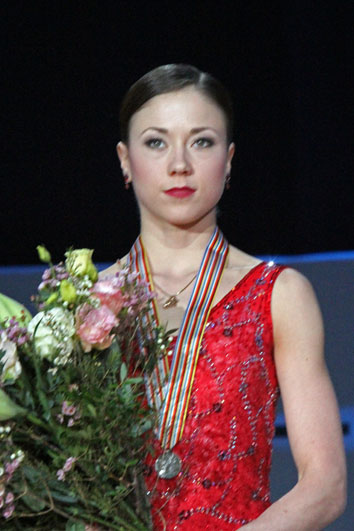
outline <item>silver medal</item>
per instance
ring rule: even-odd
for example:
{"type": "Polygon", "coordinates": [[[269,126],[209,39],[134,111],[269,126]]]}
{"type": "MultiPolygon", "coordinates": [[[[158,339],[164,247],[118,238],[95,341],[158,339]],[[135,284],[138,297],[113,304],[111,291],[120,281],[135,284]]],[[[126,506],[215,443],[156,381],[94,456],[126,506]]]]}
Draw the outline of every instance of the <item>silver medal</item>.
{"type": "Polygon", "coordinates": [[[163,479],[169,479],[173,478],[178,475],[181,469],[182,465],[181,460],[176,454],[169,450],[165,452],[155,460],[155,469],[159,477],[163,479]]]}

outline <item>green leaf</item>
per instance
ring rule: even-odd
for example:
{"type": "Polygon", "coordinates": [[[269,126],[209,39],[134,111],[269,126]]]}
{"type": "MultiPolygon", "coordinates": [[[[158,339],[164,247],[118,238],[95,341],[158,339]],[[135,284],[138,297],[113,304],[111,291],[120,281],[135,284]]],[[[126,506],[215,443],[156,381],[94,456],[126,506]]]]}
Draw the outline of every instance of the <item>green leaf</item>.
{"type": "Polygon", "coordinates": [[[21,499],[33,512],[39,512],[43,510],[46,506],[46,502],[43,500],[33,496],[31,493],[22,496],[21,499]]]}
{"type": "Polygon", "coordinates": [[[72,495],[65,495],[59,492],[52,490],[51,489],[51,494],[53,498],[54,499],[61,502],[70,504],[72,503],[76,503],[78,500],[78,498],[72,495]]]}
{"type": "Polygon", "coordinates": [[[116,341],[114,341],[111,345],[108,352],[108,363],[111,364],[115,363],[120,360],[121,353],[118,345],[116,341]]]}
{"type": "Polygon", "coordinates": [[[32,396],[31,392],[28,390],[26,390],[24,398],[24,405],[29,408],[30,406],[33,410],[35,406],[35,403],[32,396]]]}
{"type": "Polygon", "coordinates": [[[92,404],[88,403],[87,405],[87,409],[88,409],[92,416],[96,418],[97,417],[97,413],[95,408],[92,404]]]}
{"type": "Polygon", "coordinates": [[[123,362],[120,369],[120,381],[122,382],[126,379],[128,371],[127,372],[127,367],[125,363],[123,362]]]}
{"type": "Polygon", "coordinates": [[[133,396],[132,389],[130,384],[126,384],[121,390],[121,393],[120,393],[123,403],[126,405],[132,402],[133,396]]]}
{"type": "Polygon", "coordinates": [[[24,415],[26,412],[26,410],[14,403],[6,393],[0,388],[0,421],[5,421],[18,415],[24,415]]]}
{"type": "Polygon", "coordinates": [[[132,378],[127,378],[124,383],[125,384],[137,384],[142,382],[143,380],[143,378],[141,377],[134,377],[132,378]]]}
{"type": "Polygon", "coordinates": [[[39,470],[27,465],[22,466],[22,470],[28,480],[33,483],[41,479],[42,475],[40,471],[41,470],[39,470]]]}
{"type": "Polygon", "coordinates": [[[0,321],[3,321],[8,318],[14,317],[22,323],[21,327],[28,323],[32,317],[29,311],[21,304],[13,299],[10,298],[1,293],[0,296],[0,321]],[[22,322],[22,316],[25,319],[22,322]]]}
{"type": "Polygon", "coordinates": [[[69,520],[66,524],[65,531],[85,531],[85,524],[82,522],[74,522],[69,520]]]}
{"type": "Polygon", "coordinates": [[[127,461],[126,464],[127,467],[131,466],[135,466],[138,462],[140,460],[136,459],[132,459],[132,460],[127,461]]]}

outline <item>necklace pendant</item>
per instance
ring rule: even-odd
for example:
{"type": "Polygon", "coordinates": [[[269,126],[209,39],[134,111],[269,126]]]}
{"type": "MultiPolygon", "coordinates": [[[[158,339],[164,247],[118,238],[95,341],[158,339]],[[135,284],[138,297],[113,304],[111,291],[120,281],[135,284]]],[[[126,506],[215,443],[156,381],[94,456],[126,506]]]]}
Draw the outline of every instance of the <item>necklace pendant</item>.
{"type": "Polygon", "coordinates": [[[171,307],[175,307],[176,306],[178,302],[178,299],[175,295],[171,295],[163,304],[163,308],[167,309],[171,307]]]}

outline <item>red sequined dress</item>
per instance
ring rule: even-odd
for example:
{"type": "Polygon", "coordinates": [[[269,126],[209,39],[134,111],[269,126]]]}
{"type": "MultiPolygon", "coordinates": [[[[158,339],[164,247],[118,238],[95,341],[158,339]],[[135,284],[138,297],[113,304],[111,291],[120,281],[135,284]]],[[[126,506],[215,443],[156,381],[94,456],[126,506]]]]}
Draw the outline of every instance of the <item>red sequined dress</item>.
{"type": "Polygon", "coordinates": [[[148,458],[145,479],[151,504],[154,530],[202,530],[233,531],[255,519],[270,505],[269,478],[276,403],[278,395],[277,379],[273,358],[273,345],[271,311],[271,297],[274,281],[283,268],[270,263],[263,262],[252,269],[211,311],[202,342],[183,436],[173,450],[182,459],[182,470],[175,479],[158,479],[154,467],[155,458],[162,453],[159,443],[155,441],[155,455],[148,458]]]}

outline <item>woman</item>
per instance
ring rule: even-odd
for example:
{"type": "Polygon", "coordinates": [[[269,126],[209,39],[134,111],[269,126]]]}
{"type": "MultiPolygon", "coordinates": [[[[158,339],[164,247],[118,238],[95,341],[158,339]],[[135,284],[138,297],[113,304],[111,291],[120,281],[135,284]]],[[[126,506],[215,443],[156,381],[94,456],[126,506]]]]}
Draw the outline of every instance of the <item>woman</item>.
{"type": "Polygon", "coordinates": [[[146,465],[146,480],[155,529],[192,529],[265,531],[312,530],[322,529],[342,512],[345,501],[345,463],[337,405],[323,357],[323,331],[319,308],[310,284],[296,271],[261,262],[227,243],[216,225],[217,204],[225,188],[229,187],[231,164],[235,149],[232,139],[232,106],[227,92],[217,80],[189,65],[166,65],[151,71],[133,85],[124,99],[121,112],[122,139],[117,150],[126,185],[132,184],[139,207],[142,233],[125,260],[147,280],[157,295],[153,318],[179,332],[172,345],[173,355],[161,360],[159,369],[147,386],[150,401],[160,408],[160,421],[156,429],[155,452],[146,465]],[[278,384],[282,395],[289,438],[299,478],[293,489],[271,506],[269,498],[269,472],[278,384]]]}

